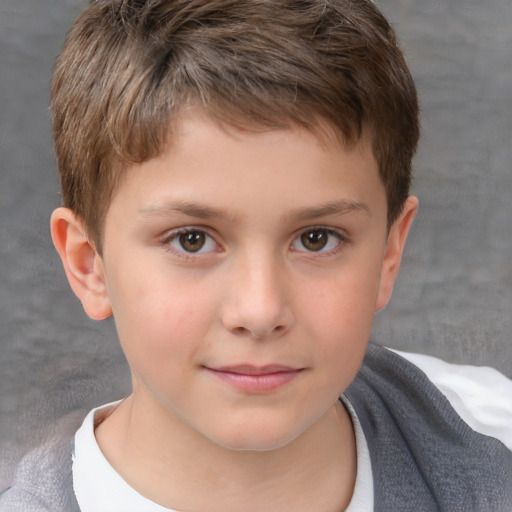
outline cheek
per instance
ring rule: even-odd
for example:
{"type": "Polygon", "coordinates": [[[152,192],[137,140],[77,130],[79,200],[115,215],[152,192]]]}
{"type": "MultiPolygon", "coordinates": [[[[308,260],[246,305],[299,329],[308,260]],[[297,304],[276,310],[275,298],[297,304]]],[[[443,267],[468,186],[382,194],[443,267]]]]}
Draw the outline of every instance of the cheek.
{"type": "Polygon", "coordinates": [[[374,316],[379,282],[378,273],[367,268],[359,272],[353,269],[317,283],[309,288],[308,293],[302,294],[303,302],[301,308],[310,319],[318,328],[327,331],[336,331],[345,333],[369,330],[374,316]]]}
{"type": "Polygon", "coordinates": [[[215,299],[206,286],[198,287],[191,283],[182,283],[175,279],[170,281],[151,279],[146,275],[144,278],[122,281],[119,288],[112,290],[112,300],[115,320],[121,344],[131,365],[164,365],[174,361],[178,361],[184,357],[191,358],[198,349],[215,320],[215,299]]]}
{"type": "Polygon", "coordinates": [[[336,380],[343,389],[352,380],[360,365],[370,337],[374,316],[378,284],[375,272],[370,269],[366,268],[364,272],[354,272],[345,276],[341,275],[310,290],[310,294],[303,294],[304,300],[301,307],[309,338],[315,340],[315,356],[326,370],[325,377],[325,386],[328,381],[336,380]]]}

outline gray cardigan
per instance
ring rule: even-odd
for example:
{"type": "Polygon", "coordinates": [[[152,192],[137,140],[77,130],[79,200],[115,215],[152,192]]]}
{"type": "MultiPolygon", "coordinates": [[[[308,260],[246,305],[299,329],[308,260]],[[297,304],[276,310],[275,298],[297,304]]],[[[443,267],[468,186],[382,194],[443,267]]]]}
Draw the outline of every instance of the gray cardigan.
{"type": "MultiPolygon", "coordinates": [[[[394,353],[375,345],[370,345],[359,373],[345,394],[356,410],[368,443],[374,480],[374,512],[440,511],[445,512],[512,512],[512,453],[499,441],[477,433],[464,423],[441,393],[417,367],[394,353]]],[[[80,512],[72,487],[71,455],[73,447],[73,433],[80,423],[66,427],[67,433],[25,456],[17,470],[15,480],[0,494],[0,512],[80,512]]]]}

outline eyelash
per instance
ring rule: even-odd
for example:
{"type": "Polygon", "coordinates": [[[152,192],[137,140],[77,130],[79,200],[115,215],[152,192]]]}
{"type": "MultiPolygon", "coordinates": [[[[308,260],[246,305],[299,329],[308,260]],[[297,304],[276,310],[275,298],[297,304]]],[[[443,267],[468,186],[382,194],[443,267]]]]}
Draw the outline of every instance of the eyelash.
{"type": "MultiPolygon", "coordinates": [[[[294,252],[299,252],[308,254],[311,257],[317,257],[332,256],[337,254],[341,251],[348,240],[346,235],[342,232],[325,226],[309,226],[301,231],[295,236],[290,246],[294,252]],[[314,233],[317,232],[325,232],[330,238],[333,237],[337,239],[337,242],[335,247],[325,250],[321,249],[317,251],[305,249],[293,249],[293,244],[297,242],[301,243],[302,236],[309,233],[314,233]]],[[[329,244],[329,239],[325,244],[329,244]]]]}
{"type": "MultiPolygon", "coordinates": [[[[346,235],[339,231],[325,226],[308,226],[295,235],[290,245],[290,249],[296,253],[304,253],[311,257],[321,257],[335,255],[341,251],[347,241],[346,235]],[[329,237],[325,245],[329,245],[329,239],[333,237],[337,239],[337,243],[335,247],[326,250],[322,247],[318,251],[305,249],[297,249],[293,247],[296,242],[301,243],[301,239],[306,233],[325,232],[329,237]]],[[[191,227],[180,228],[173,231],[161,241],[161,245],[167,250],[181,258],[188,260],[196,258],[209,253],[214,252],[221,247],[210,234],[202,227],[191,227]],[[206,243],[214,243],[215,249],[202,250],[203,246],[196,251],[187,251],[182,245],[180,250],[171,244],[177,240],[179,244],[179,237],[188,234],[203,234],[206,238],[206,243]]]]}
{"type": "Polygon", "coordinates": [[[196,258],[201,255],[209,253],[214,251],[220,247],[213,237],[203,228],[199,227],[186,227],[184,228],[176,229],[169,234],[162,240],[161,244],[165,249],[186,260],[196,258]],[[188,234],[201,234],[205,236],[207,240],[205,243],[208,243],[208,240],[215,245],[215,249],[212,249],[204,251],[202,246],[198,251],[188,251],[183,248],[179,249],[171,245],[175,241],[179,241],[179,237],[188,234]]]}

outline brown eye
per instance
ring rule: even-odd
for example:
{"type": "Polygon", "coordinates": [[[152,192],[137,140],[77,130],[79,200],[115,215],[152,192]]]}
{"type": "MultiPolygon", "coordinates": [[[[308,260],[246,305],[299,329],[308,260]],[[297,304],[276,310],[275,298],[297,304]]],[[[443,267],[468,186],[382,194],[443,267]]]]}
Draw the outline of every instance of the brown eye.
{"type": "Polygon", "coordinates": [[[343,233],[337,230],[325,227],[312,227],[301,232],[297,238],[292,241],[290,248],[294,251],[308,253],[332,253],[342,246],[346,240],[346,238],[343,233]]]}
{"type": "Polygon", "coordinates": [[[314,230],[305,232],[301,235],[301,242],[303,246],[306,250],[315,252],[320,251],[326,247],[328,242],[329,236],[329,232],[323,229],[314,230]]]}
{"type": "Polygon", "coordinates": [[[171,233],[163,243],[166,246],[170,247],[173,251],[173,252],[191,256],[207,253],[219,252],[222,248],[216,243],[215,239],[206,232],[199,228],[192,227],[190,228],[186,228],[178,229],[171,233]]]}
{"type": "Polygon", "coordinates": [[[204,232],[196,231],[189,232],[183,233],[178,236],[178,240],[179,244],[184,251],[192,253],[200,251],[204,247],[206,240],[206,236],[204,232]]]}

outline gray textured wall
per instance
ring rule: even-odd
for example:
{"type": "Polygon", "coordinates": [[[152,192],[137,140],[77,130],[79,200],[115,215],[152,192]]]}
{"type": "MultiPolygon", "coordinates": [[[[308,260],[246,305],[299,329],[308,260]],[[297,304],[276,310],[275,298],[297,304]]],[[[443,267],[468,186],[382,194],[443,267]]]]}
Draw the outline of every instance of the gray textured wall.
{"type": "MultiPolygon", "coordinates": [[[[420,351],[458,362],[494,365],[512,378],[512,199],[512,0],[377,0],[395,25],[419,88],[423,112],[423,137],[416,163],[415,191],[422,204],[391,305],[377,317],[374,336],[379,342],[398,348],[420,351]]],[[[51,146],[47,93],[52,64],[67,28],[81,3],[77,0],[0,0],[0,347],[0,443],[3,448],[0,470],[7,468],[22,446],[36,442],[40,428],[73,409],[92,406],[122,396],[129,388],[128,372],[110,321],[100,324],[88,320],[69,290],[49,237],[48,219],[59,198],[51,146]]]]}

